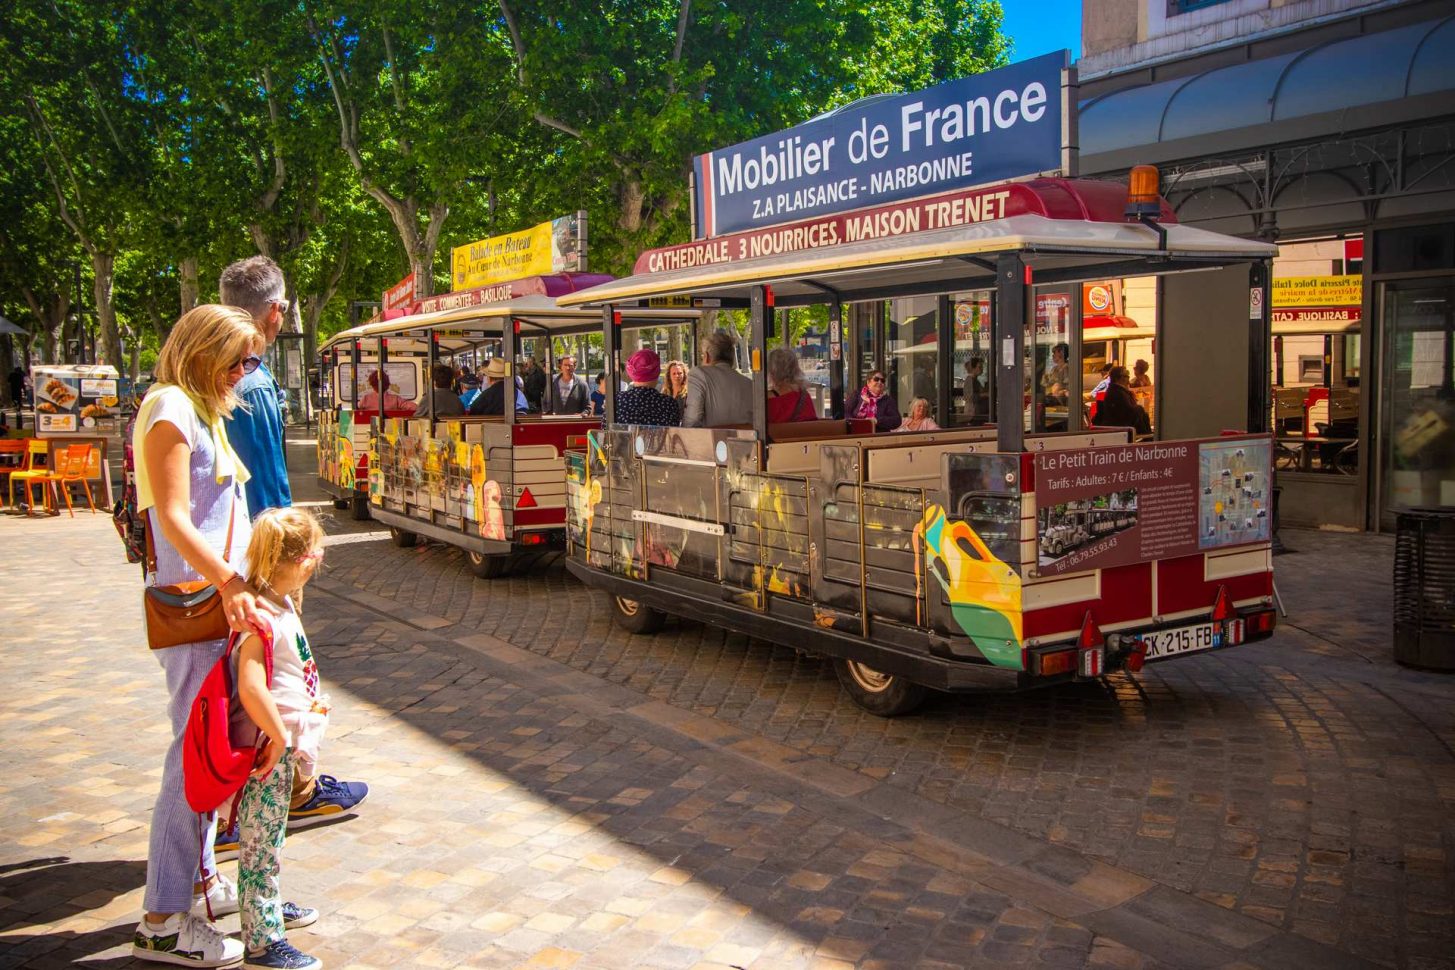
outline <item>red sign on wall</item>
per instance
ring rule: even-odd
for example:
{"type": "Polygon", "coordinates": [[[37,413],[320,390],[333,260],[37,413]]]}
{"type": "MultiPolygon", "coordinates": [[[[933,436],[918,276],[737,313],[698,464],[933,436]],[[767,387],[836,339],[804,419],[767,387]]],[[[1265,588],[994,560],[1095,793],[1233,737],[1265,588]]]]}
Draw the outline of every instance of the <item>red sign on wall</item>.
{"type": "Polygon", "coordinates": [[[382,298],[382,310],[387,311],[411,305],[415,299],[416,281],[415,274],[411,272],[395,285],[384,291],[382,298]]]}

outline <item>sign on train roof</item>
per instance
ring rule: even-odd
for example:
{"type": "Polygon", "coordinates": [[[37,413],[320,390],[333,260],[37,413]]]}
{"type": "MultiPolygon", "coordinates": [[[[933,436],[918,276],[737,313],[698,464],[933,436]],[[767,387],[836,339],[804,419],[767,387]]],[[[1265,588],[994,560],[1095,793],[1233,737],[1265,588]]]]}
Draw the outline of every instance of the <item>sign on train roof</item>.
{"type": "Polygon", "coordinates": [[[1063,170],[1064,122],[1068,108],[1061,88],[1069,54],[1061,51],[912,93],[858,103],[792,128],[695,157],[693,172],[694,237],[701,239],[962,188],[1063,170]]]}

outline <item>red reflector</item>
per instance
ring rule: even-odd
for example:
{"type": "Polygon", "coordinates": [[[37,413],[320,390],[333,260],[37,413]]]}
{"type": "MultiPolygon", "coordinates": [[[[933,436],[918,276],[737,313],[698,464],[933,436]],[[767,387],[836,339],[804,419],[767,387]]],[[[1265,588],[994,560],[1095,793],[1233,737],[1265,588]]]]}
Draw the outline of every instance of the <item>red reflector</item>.
{"type": "Polygon", "coordinates": [[[1076,660],[1077,650],[1068,649],[1038,655],[1038,674],[1044,676],[1072,672],[1076,667],[1076,660]]]}
{"type": "Polygon", "coordinates": [[[1273,610],[1251,613],[1245,617],[1245,629],[1247,633],[1259,635],[1272,633],[1276,627],[1276,614],[1273,610]]]}
{"type": "Polygon", "coordinates": [[[775,297],[771,286],[765,286],[765,302],[768,307],[773,307],[775,304],[775,297]]]}
{"type": "Polygon", "coordinates": [[[1144,666],[1147,649],[1146,641],[1141,640],[1137,640],[1132,650],[1127,656],[1125,665],[1127,669],[1133,672],[1139,672],[1144,666]]]}
{"type": "Polygon", "coordinates": [[[613,323],[618,327],[622,325],[622,315],[620,311],[613,311],[613,323]]]}
{"type": "Polygon", "coordinates": [[[523,488],[521,493],[516,502],[516,508],[532,508],[537,507],[537,502],[531,494],[528,488],[523,488]]]}
{"type": "Polygon", "coordinates": [[[1103,646],[1105,642],[1103,635],[1092,619],[1092,614],[1088,611],[1085,616],[1083,626],[1077,640],[1077,646],[1081,649],[1086,649],[1103,646]]]}
{"type": "Polygon", "coordinates": [[[1236,615],[1234,607],[1226,586],[1220,586],[1213,608],[1210,619],[1216,622],[1231,619],[1236,615]]]}
{"type": "Polygon", "coordinates": [[[1031,266],[1028,265],[1024,267],[1024,281],[1025,285],[1032,285],[1033,281],[1033,272],[1031,266]]]}
{"type": "Polygon", "coordinates": [[[524,533],[517,536],[517,541],[523,545],[538,545],[545,543],[545,536],[539,533],[524,533]]]}

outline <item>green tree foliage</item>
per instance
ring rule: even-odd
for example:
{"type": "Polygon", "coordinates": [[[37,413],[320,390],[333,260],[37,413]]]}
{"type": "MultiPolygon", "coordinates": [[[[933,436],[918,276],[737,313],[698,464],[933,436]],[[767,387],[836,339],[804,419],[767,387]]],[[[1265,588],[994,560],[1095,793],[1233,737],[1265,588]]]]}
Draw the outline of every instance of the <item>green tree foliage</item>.
{"type": "Polygon", "coordinates": [[[181,309],[215,296],[217,272],[232,259],[263,252],[284,267],[296,328],[312,335],[345,325],[349,300],[370,299],[412,270],[422,296],[448,277],[438,251],[585,208],[591,217],[591,269],[625,274],[639,250],[685,239],[692,155],[792,125],[870,94],[915,89],[1006,62],[999,4],[985,0],[829,0],[704,2],[700,0],[503,0],[471,5],[445,0],[14,0],[0,16],[0,158],[11,177],[0,189],[0,308],[30,326],[47,352],[65,352],[61,325],[76,302],[76,262],[81,261],[104,358],[122,366],[121,338],[143,352],[162,339],[181,309]]]}

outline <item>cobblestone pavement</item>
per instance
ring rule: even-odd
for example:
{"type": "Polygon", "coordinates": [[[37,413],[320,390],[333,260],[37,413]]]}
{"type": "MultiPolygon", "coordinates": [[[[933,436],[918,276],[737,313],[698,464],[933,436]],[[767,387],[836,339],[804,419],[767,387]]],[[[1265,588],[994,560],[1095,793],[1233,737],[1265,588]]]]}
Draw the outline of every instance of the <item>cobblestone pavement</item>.
{"type": "MultiPolygon", "coordinates": [[[[826,664],[683,620],[653,637],[628,637],[611,624],[605,603],[553,564],[493,583],[474,579],[452,548],[395,549],[375,526],[330,519],[329,568],[307,600],[308,625],[339,707],[325,766],[376,786],[359,820],[298,834],[287,847],[289,896],[320,907],[325,919],[298,940],[332,966],[820,967],[997,966],[1454,966],[1455,680],[1394,667],[1388,648],[1389,540],[1289,531],[1278,584],[1292,615],[1270,642],[1147,669],[1141,677],[1012,697],[940,699],[918,716],[883,722],[844,700],[826,664]]],[[[106,522],[0,519],[0,606],[8,628],[0,675],[15,688],[1,705],[0,965],[120,965],[139,904],[148,817],[165,736],[159,672],[141,650],[135,581],[106,522]]]]}

